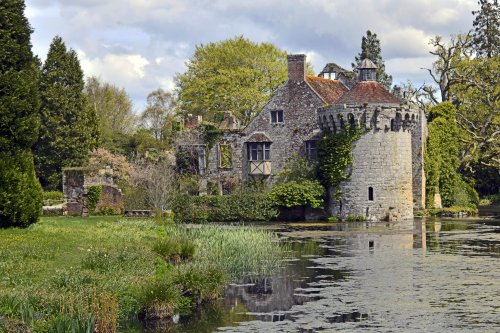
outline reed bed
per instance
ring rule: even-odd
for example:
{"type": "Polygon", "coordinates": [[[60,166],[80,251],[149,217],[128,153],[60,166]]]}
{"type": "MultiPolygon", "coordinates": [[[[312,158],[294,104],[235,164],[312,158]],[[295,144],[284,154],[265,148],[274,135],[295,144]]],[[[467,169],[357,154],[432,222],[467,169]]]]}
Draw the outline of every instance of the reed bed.
{"type": "Polygon", "coordinates": [[[0,229],[0,332],[90,332],[95,331],[112,333],[120,331],[121,324],[131,318],[138,318],[155,304],[157,309],[169,315],[190,309],[220,296],[226,283],[236,280],[246,275],[268,274],[277,268],[286,249],[277,242],[277,235],[259,228],[204,225],[191,227],[185,226],[159,225],[152,220],[139,219],[133,220],[114,217],[70,218],[49,217],[26,229],[0,229]],[[181,240],[180,253],[181,262],[174,264],[167,257],[168,251],[178,252],[177,246],[171,245],[181,240]]]}

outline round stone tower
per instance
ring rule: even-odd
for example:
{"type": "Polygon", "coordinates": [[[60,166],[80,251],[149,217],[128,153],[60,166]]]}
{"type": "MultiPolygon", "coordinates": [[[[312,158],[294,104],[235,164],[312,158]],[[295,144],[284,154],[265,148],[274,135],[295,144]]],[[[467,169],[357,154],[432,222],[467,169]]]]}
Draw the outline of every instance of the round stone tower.
{"type": "MultiPolygon", "coordinates": [[[[331,195],[329,213],[344,218],[351,216],[363,216],[369,220],[395,220],[412,218],[414,205],[414,187],[413,176],[417,164],[423,168],[423,156],[414,152],[422,147],[412,143],[419,140],[413,139],[422,123],[423,112],[411,108],[376,81],[376,64],[365,58],[358,67],[359,81],[334,104],[318,109],[319,125],[325,131],[337,132],[343,130],[348,126],[354,126],[364,132],[354,145],[350,179],[340,184],[341,199],[337,200],[331,195]]],[[[331,194],[338,189],[330,189],[331,194]]]]}

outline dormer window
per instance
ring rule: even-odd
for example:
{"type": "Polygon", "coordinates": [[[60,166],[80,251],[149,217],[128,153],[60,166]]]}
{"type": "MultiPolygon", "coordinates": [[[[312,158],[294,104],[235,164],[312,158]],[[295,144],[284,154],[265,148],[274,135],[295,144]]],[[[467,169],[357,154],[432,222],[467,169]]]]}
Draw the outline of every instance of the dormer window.
{"type": "Polygon", "coordinates": [[[283,123],[283,110],[272,110],[271,113],[271,123],[283,123]]]}

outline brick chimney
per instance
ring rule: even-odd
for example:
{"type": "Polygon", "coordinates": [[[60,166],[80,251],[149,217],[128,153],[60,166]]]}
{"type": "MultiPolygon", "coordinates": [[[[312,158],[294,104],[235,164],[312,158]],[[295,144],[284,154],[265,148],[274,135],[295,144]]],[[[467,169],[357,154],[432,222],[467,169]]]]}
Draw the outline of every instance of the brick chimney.
{"type": "Polygon", "coordinates": [[[288,79],[291,81],[303,81],[305,80],[306,66],[306,55],[304,54],[296,54],[294,55],[289,55],[287,56],[288,64],[288,79]]]}

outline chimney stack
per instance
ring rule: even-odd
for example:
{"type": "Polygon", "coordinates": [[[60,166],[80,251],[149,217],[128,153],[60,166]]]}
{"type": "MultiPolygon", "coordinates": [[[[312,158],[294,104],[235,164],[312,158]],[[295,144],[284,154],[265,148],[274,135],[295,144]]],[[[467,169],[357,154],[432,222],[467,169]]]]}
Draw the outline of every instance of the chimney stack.
{"type": "Polygon", "coordinates": [[[296,54],[287,56],[288,64],[288,80],[293,81],[300,82],[305,80],[306,66],[306,54],[296,54]]]}

